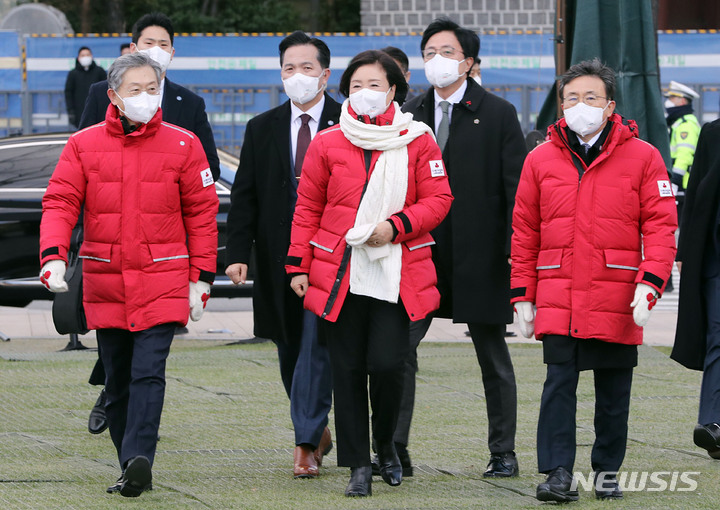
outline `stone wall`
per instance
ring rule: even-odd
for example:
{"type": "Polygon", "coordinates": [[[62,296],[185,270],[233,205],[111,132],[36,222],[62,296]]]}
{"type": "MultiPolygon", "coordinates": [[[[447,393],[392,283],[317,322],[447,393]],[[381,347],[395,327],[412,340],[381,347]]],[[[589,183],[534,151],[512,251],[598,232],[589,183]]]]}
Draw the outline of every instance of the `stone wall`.
{"type": "Polygon", "coordinates": [[[481,33],[528,31],[553,33],[555,0],[361,0],[361,19],[362,31],[366,33],[377,33],[419,34],[434,19],[440,16],[447,16],[462,26],[481,33]]]}

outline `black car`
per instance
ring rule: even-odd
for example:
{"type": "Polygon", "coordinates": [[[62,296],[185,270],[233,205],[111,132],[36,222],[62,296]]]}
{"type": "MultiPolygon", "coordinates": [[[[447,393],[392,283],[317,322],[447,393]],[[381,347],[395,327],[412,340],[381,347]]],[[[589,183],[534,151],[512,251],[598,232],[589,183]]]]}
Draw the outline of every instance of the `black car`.
{"type": "MultiPolygon", "coordinates": [[[[0,306],[24,306],[36,299],[52,299],[53,295],[39,281],[39,227],[42,209],[41,202],[47,185],[70,134],[31,135],[0,139],[0,306]]],[[[224,151],[218,150],[222,175],[215,184],[219,200],[217,223],[219,235],[218,244],[218,261],[216,282],[212,291],[213,297],[248,297],[252,291],[252,281],[242,286],[234,286],[224,274],[226,228],[227,214],[230,204],[230,193],[239,159],[224,151]]]]}

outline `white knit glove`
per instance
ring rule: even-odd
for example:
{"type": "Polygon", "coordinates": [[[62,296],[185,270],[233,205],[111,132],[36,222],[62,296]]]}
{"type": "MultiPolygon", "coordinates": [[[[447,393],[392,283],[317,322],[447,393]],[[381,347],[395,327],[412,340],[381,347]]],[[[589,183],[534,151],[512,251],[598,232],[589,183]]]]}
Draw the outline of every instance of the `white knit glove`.
{"type": "Polygon", "coordinates": [[[525,338],[531,338],[534,333],[534,328],[535,312],[532,302],[521,301],[514,303],[514,309],[517,314],[521,333],[525,338]]]}
{"type": "Polygon", "coordinates": [[[64,279],[66,271],[66,265],[64,261],[60,260],[51,260],[43,265],[40,274],[40,280],[52,293],[60,293],[69,291],[67,283],[64,279]]]}
{"type": "Polygon", "coordinates": [[[211,285],[206,282],[200,280],[197,282],[189,282],[189,293],[190,317],[192,321],[199,321],[203,314],[204,309],[210,296],[210,291],[211,285]]]}
{"type": "Polygon", "coordinates": [[[651,312],[657,301],[658,295],[656,291],[650,286],[642,283],[638,283],[635,292],[633,300],[630,305],[633,309],[633,317],[636,324],[641,327],[645,326],[649,319],[651,312]]]}

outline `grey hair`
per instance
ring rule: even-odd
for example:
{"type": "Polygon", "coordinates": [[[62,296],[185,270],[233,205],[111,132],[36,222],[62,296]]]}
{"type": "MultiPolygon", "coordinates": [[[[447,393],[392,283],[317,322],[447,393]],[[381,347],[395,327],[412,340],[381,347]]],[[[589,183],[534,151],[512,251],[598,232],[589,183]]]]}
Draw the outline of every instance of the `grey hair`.
{"type": "Polygon", "coordinates": [[[602,80],[604,84],[606,96],[608,100],[614,100],[616,84],[615,73],[613,69],[602,63],[597,57],[596,59],[583,61],[574,65],[567,70],[560,78],[559,95],[561,99],[564,99],[564,89],[567,84],[578,77],[585,76],[594,76],[602,80]]]}
{"type": "Polygon", "coordinates": [[[153,60],[148,56],[142,53],[137,52],[124,55],[117,58],[111,65],[108,70],[108,88],[112,89],[116,91],[121,86],[124,74],[128,70],[147,66],[152,68],[156,75],[158,84],[161,82],[162,68],[153,60]]]}

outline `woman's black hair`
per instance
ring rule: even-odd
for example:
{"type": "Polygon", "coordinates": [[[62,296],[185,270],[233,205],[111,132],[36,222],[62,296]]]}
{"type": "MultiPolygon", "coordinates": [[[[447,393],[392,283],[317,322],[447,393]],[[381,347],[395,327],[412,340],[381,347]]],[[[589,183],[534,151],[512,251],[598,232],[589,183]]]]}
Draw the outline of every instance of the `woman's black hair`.
{"type": "Polygon", "coordinates": [[[361,67],[366,65],[379,64],[384,70],[390,86],[395,86],[395,99],[399,104],[403,103],[408,91],[408,85],[400,68],[388,54],[379,50],[366,50],[353,57],[345,71],[343,73],[339,85],[339,90],[345,97],[349,96],[350,81],[356,70],[361,67]]]}

